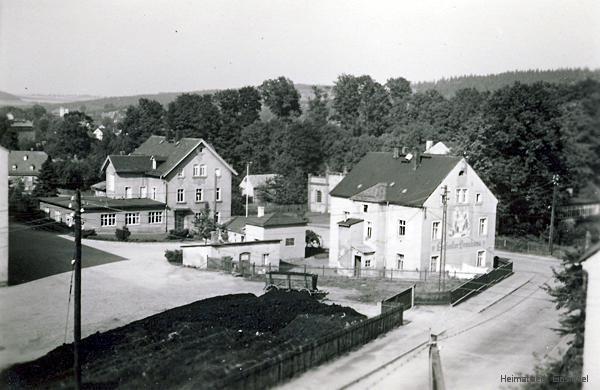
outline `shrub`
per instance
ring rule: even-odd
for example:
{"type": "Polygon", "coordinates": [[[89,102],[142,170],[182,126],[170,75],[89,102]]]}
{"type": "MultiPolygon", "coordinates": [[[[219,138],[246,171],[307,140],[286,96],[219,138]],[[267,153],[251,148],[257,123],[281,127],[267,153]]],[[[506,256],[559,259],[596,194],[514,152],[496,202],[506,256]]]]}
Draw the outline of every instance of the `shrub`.
{"type": "Polygon", "coordinates": [[[82,232],[82,238],[87,238],[92,236],[96,236],[97,235],[94,229],[83,229],[82,232]]]}
{"type": "Polygon", "coordinates": [[[170,229],[168,238],[171,239],[182,239],[190,237],[189,229],[182,229],[180,230],[171,230],[170,229]]]}
{"type": "Polygon", "coordinates": [[[165,256],[168,261],[172,263],[182,263],[182,250],[166,250],[165,252],[165,256]]]}
{"type": "Polygon", "coordinates": [[[116,229],[115,233],[117,240],[122,241],[127,241],[131,233],[125,225],[123,228],[124,229],[116,229]]]}

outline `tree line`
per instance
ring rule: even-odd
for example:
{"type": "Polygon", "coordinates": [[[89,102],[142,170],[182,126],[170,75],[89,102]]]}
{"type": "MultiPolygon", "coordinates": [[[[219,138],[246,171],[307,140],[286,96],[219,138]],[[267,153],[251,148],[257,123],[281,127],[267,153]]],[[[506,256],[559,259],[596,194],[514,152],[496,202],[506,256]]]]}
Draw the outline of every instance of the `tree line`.
{"type": "MultiPolygon", "coordinates": [[[[107,154],[128,154],[153,133],[175,140],[184,137],[201,137],[213,145],[220,154],[240,172],[244,172],[246,163],[251,162],[251,173],[276,173],[280,175],[271,186],[271,201],[278,203],[306,203],[307,174],[334,170],[351,169],[368,151],[391,151],[394,146],[423,149],[426,140],[442,141],[452,148],[452,152],[465,157],[499,199],[498,214],[498,233],[503,234],[545,234],[549,221],[553,176],[558,175],[560,189],[571,187],[576,193],[586,183],[597,178],[600,166],[600,82],[589,79],[570,84],[539,82],[528,84],[515,83],[491,92],[481,92],[473,88],[461,89],[448,99],[434,89],[416,93],[405,78],[392,78],[382,84],[367,76],[343,75],[338,76],[330,95],[316,86],[307,104],[301,104],[300,96],[292,81],[284,77],[267,80],[260,85],[220,91],[212,94],[182,94],[166,106],[150,99],[140,99],[137,105],[128,107],[123,121],[107,131],[101,142],[89,136],[95,125],[83,112],[73,112],[59,119],[37,109],[34,119],[39,141],[56,162],[56,171],[66,187],[87,186],[101,180],[99,168],[107,154]]],[[[234,199],[234,211],[241,212],[242,201],[236,192],[234,199]]],[[[0,140],[5,143],[6,132],[2,132],[0,140]]],[[[241,177],[233,183],[235,189],[241,177]]]]}

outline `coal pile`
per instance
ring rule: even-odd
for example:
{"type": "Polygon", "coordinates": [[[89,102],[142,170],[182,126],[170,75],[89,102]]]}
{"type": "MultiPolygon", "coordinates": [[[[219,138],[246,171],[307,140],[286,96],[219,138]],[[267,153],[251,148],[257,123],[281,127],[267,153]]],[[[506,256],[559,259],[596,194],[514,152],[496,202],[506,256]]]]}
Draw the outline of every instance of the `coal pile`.
{"type": "MultiPolygon", "coordinates": [[[[238,294],[215,297],[169,310],[103,333],[96,333],[82,340],[82,371],[85,387],[97,389],[128,388],[168,388],[200,383],[207,388],[233,371],[241,370],[264,359],[348,326],[367,318],[351,308],[321,303],[305,292],[272,291],[258,297],[252,294],[238,294]]],[[[34,361],[15,365],[0,374],[0,386],[11,388],[72,388],[73,345],[65,344],[34,361]]]]}

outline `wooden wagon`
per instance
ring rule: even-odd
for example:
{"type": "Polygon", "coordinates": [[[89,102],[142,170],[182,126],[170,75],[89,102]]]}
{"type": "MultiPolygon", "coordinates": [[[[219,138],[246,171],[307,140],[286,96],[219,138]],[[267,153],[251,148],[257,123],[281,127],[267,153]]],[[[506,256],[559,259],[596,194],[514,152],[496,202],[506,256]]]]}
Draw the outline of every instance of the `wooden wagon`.
{"type": "Polygon", "coordinates": [[[318,290],[317,285],[318,275],[316,274],[297,272],[291,272],[271,271],[266,273],[266,281],[265,290],[268,291],[275,289],[276,290],[292,290],[305,291],[316,297],[321,298],[323,297],[328,293],[318,290]]]}

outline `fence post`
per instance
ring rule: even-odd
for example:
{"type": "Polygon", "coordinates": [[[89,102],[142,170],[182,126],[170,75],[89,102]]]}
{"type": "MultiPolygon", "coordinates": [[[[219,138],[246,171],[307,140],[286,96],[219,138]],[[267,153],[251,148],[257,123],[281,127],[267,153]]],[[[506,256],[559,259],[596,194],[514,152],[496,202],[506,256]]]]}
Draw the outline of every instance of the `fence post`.
{"type": "Polygon", "coordinates": [[[255,276],[255,263],[252,263],[252,276],[255,276]]]}
{"type": "Polygon", "coordinates": [[[307,269],[307,267],[305,263],[304,265],[304,273],[306,273],[307,269]]]}
{"type": "Polygon", "coordinates": [[[325,271],[325,267],[323,264],[322,269],[322,274],[324,277],[325,271]]]}
{"type": "Polygon", "coordinates": [[[393,269],[392,267],[390,274],[390,279],[393,280],[393,269]]]}
{"type": "Polygon", "coordinates": [[[269,272],[271,272],[271,262],[270,264],[269,262],[268,267],[269,272]]]}
{"type": "Polygon", "coordinates": [[[386,272],[386,268],[384,265],[383,270],[383,277],[385,280],[386,272]]]}

